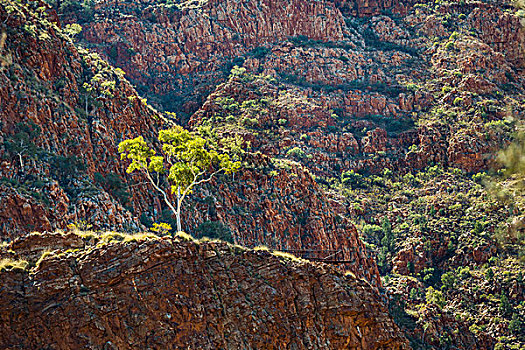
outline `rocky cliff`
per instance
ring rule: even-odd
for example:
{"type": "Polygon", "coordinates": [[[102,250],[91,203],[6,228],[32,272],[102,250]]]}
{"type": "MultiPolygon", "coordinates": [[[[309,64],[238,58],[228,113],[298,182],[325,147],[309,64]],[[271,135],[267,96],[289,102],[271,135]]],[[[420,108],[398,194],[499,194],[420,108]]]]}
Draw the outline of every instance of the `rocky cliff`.
{"type": "MultiPolygon", "coordinates": [[[[116,148],[123,139],[140,135],[152,140],[166,120],[165,116],[149,107],[125,79],[121,70],[112,68],[95,53],[75,47],[71,42],[67,28],[61,29],[51,22],[53,10],[36,12],[27,7],[7,2],[1,15],[9,28],[5,49],[13,61],[0,72],[7,78],[2,86],[2,101],[4,137],[0,153],[3,159],[1,170],[3,192],[0,222],[4,240],[35,230],[65,229],[69,225],[97,229],[114,229],[135,231],[143,225],[151,226],[152,222],[171,220],[171,213],[165,211],[154,191],[149,191],[141,179],[128,176],[124,171],[126,164],[120,161],[116,148]],[[43,66],[31,61],[27,56],[36,57],[41,53],[43,66]]],[[[261,155],[246,159],[245,169],[233,179],[218,179],[212,186],[197,191],[184,208],[184,230],[194,233],[202,223],[210,222],[219,223],[233,232],[233,241],[248,246],[267,245],[274,249],[315,250],[336,250],[352,272],[378,286],[380,282],[376,265],[369,257],[353,225],[334,211],[329,200],[305,169],[299,165],[292,173],[276,165],[268,157],[261,155]]]]}
{"type": "Polygon", "coordinates": [[[284,156],[288,150],[298,147],[314,158],[306,164],[314,174],[325,178],[339,176],[343,170],[378,173],[387,168],[399,170],[422,168],[433,163],[445,164],[472,172],[494,165],[492,154],[508,141],[508,135],[501,128],[509,110],[522,111],[516,99],[523,91],[522,77],[515,71],[520,68],[524,37],[519,16],[506,5],[469,1],[458,4],[441,3],[434,7],[413,1],[374,1],[296,2],[283,4],[280,10],[263,2],[205,1],[198,3],[183,2],[177,5],[141,3],[135,7],[127,3],[101,2],[94,10],[98,16],[84,23],[83,42],[125,70],[155,105],[178,112],[183,123],[193,111],[192,122],[203,117],[221,123],[217,116],[247,123],[261,136],[273,132],[274,138],[257,137],[256,149],[272,156],[284,156]],[[244,87],[245,81],[215,86],[226,81],[231,67],[236,64],[246,69],[247,73],[273,77],[273,83],[257,82],[244,87]],[[265,100],[264,116],[252,106],[242,104],[265,100]],[[281,120],[282,129],[274,127],[281,120]]]}
{"type": "Polygon", "coordinates": [[[408,345],[382,305],[381,298],[367,283],[336,271],[325,265],[319,265],[273,254],[265,250],[253,251],[219,242],[193,241],[183,237],[172,239],[153,237],[145,235],[128,236],[113,233],[102,236],[78,233],[65,235],[61,234],[33,235],[13,242],[2,255],[9,254],[10,262],[3,260],[0,275],[2,286],[0,293],[0,347],[53,348],[130,349],[134,348],[265,349],[295,348],[300,349],[408,349],[408,345]],[[20,259],[29,262],[23,271],[20,259]],[[48,252],[39,258],[43,248],[48,252]]]}
{"type": "Polygon", "coordinates": [[[140,223],[124,206],[139,202],[145,195],[123,187],[125,168],[116,155],[118,142],[137,133],[153,138],[160,125],[159,115],[144,104],[120,71],[110,66],[95,53],[77,49],[66,32],[61,30],[52,20],[56,14],[45,6],[39,7],[34,2],[26,6],[4,0],[0,9],[0,18],[6,38],[3,53],[10,59],[0,70],[0,234],[5,240],[31,230],[51,230],[57,227],[65,228],[68,224],[85,221],[97,227],[139,228],[140,223]]]}
{"type": "Polygon", "coordinates": [[[331,4],[319,1],[307,2],[299,0],[289,1],[263,1],[254,2],[220,1],[183,2],[179,4],[153,3],[146,1],[131,3],[106,1],[98,3],[94,12],[100,16],[84,23],[83,38],[95,49],[102,53],[118,66],[123,68],[144,93],[151,97],[153,102],[168,109],[175,108],[180,112],[191,113],[198,107],[200,101],[215,83],[224,79],[232,66],[232,59],[256,48],[263,50],[262,45],[292,36],[305,36],[324,41],[335,41],[343,38],[343,19],[339,11],[331,4]]]}
{"type": "Polygon", "coordinates": [[[524,112],[523,47],[523,10],[519,1],[343,1],[152,1],[52,2],[59,14],[37,1],[26,6],[4,0],[0,13],[1,31],[7,31],[7,43],[0,53],[2,120],[0,225],[4,236],[11,239],[33,229],[50,230],[76,222],[78,227],[133,229],[172,219],[150,188],[124,173],[114,148],[122,138],[143,135],[152,140],[165,117],[146,106],[123,77],[123,72],[158,109],[178,112],[178,121],[190,128],[210,124],[222,135],[239,135],[249,144],[242,171],[233,177],[221,177],[196,191],[184,206],[184,230],[201,235],[227,231],[235,242],[252,247],[261,244],[280,249],[314,249],[342,251],[349,270],[379,286],[375,257],[391,298],[390,311],[415,348],[515,348],[523,345],[523,264],[518,261],[522,234],[514,232],[523,211],[511,201],[501,202],[512,195],[488,191],[497,152],[511,140],[513,131],[521,129],[524,112]],[[90,51],[77,49],[70,41],[76,28],[64,26],[75,21],[83,25],[79,43],[90,51]],[[104,59],[124,70],[112,70],[104,59]],[[356,225],[365,243],[359,239],[356,225]]]}

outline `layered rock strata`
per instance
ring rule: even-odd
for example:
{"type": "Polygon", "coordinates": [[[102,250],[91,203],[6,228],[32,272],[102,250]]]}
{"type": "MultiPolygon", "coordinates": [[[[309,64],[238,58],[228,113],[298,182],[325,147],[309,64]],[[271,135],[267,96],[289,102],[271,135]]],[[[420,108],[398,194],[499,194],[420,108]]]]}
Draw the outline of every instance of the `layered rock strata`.
{"type": "MultiPolygon", "coordinates": [[[[0,294],[0,346],[6,348],[18,347],[67,349],[76,348],[107,349],[157,348],[242,349],[250,348],[265,349],[297,348],[303,349],[409,349],[407,343],[381,303],[381,298],[368,283],[348,275],[344,275],[327,266],[274,255],[267,251],[253,251],[217,242],[186,241],[182,238],[166,239],[129,236],[119,243],[117,233],[109,241],[84,234],[84,238],[59,235],[46,235],[44,242],[47,250],[56,242],[56,250],[44,257],[29,272],[5,266],[0,273],[2,287],[0,294]]],[[[36,235],[25,238],[33,243],[15,243],[21,250],[15,258],[33,261],[42,241],[36,235]]]]}

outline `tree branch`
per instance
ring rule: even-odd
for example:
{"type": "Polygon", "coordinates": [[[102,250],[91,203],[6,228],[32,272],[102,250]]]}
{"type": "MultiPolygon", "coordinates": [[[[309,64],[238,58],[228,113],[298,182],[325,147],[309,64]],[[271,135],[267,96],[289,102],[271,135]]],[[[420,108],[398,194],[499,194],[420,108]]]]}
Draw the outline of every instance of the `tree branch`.
{"type": "MultiPolygon", "coordinates": [[[[177,215],[178,212],[170,201],[169,201],[167,193],[158,185],[155,182],[150,173],[147,169],[144,169],[143,173],[147,176],[151,183],[154,187],[156,189],[162,194],[165,202],[170,208],[175,215],[177,215]]],[[[158,172],[157,174],[157,179],[158,177],[158,172]]]]}

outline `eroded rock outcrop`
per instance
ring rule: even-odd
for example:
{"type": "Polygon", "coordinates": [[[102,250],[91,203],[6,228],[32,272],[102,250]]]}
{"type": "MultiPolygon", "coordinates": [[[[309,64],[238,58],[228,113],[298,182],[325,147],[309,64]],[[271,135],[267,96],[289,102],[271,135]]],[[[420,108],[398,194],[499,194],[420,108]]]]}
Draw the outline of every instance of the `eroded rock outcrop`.
{"type": "MultiPolygon", "coordinates": [[[[154,139],[162,121],[161,116],[144,104],[119,71],[112,68],[94,54],[77,49],[58,28],[41,21],[37,14],[24,7],[15,5],[16,12],[2,13],[13,32],[8,38],[6,50],[12,54],[14,62],[0,72],[6,79],[1,89],[3,115],[4,141],[0,154],[6,159],[0,165],[0,174],[7,184],[0,186],[0,227],[3,240],[11,240],[30,231],[50,231],[73,224],[80,228],[134,230],[144,224],[169,219],[170,213],[164,215],[162,203],[148,187],[137,177],[129,177],[125,172],[126,162],[120,161],[116,147],[121,140],[141,135],[147,139],[154,139]],[[29,152],[20,160],[9,144],[28,129],[39,130],[35,140],[22,141],[29,152]],[[38,64],[29,64],[26,55],[40,53],[45,60],[43,72],[38,64]],[[35,36],[20,28],[37,22],[35,36]],[[20,50],[15,44],[26,41],[30,50],[20,50]],[[35,77],[34,81],[21,79],[21,73],[35,77]]],[[[247,161],[247,167],[234,178],[215,181],[211,187],[200,189],[184,205],[184,229],[190,231],[207,221],[220,222],[232,231],[234,242],[248,246],[266,245],[275,249],[316,249],[341,251],[341,258],[349,262],[346,267],[358,277],[366,278],[375,286],[381,285],[376,265],[368,256],[353,225],[334,212],[327,197],[304,168],[298,165],[292,172],[273,165],[268,157],[261,156],[247,161]]]]}
{"type": "MultiPolygon", "coordinates": [[[[380,297],[368,283],[348,275],[344,275],[325,265],[276,256],[267,251],[252,251],[218,242],[198,242],[182,239],[137,237],[117,243],[114,239],[105,242],[92,235],[83,235],[84,247],[79,247],[79,239],[59,235],[47,235],[44,242],[36,235],[25,239],[34,241],[29,245],[17,242],[18,247],[31,246],[37,251],[43,242],[48,250],[52,241],[57,240],[57,250],[44,258],[29,273],[8,267],[0,272],[2,288],[0,292],[0,346],[7,348],[18,346],[29,348],[49,347],[59,349],[81,348],[102,349],[162,348],[237,349],[253,348],[278,349],[291,347],[301,349],[409,349],[408,345],[382,304],[380,297]]],[[[25,248],[16,258],[33,259],[29,250],[25,248]]]]}

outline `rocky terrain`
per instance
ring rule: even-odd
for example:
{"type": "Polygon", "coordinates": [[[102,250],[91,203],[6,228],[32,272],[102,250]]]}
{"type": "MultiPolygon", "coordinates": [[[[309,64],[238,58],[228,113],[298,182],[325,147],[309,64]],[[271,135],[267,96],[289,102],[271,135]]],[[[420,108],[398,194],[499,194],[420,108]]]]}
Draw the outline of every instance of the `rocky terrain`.
{"type": "Polygon", "coordinates": [[[189,237],[161,238],[150,235],[122,235],[110,233],[101,236],[86,232],[33,235],[15,240],[3,249],[2,258],[9,254],[11,260],[2,260],[0,275],[2,286],[0,293],[0,347],[5,348],[42,348],[69,349],[73,348],[112,349],[158,348],[167,349],[187,348],[212,349],[280,349],[285,348],[308,349],[408,349],[408,343],[391,319],[378,294],[365,282],[350,275],[345,275],[325,265],[319,265],[264,250],[251,250],[217,241],[194,241],[189,237]]]}
{"type": "Polygon", "coordinates": [[[339,251],[348,263],[340,267],[386,291],[390,313],[415,349],[518,349],[524,345],[525,308],[523,290],[523,208],[521,175],[507,177],[511,165],[497,161],[497,153],[511,143],[522,128],[524,105],[523,54],[525,6],[519,1],[346,1],[227,1],[59,1],[18,3],[2,0],[0,32],[6,32],[5,44],[0,45],[0,129],[0,233],[7,242],[34,230],[93,228],[135,232],[151,227],[154,222],[174,223],[169,212],[141,178],[127,175],[115,149],[121,140],[142,135],[153,144],[158,130],[175,121],[191,129],[210,125],[222,136],[241,135],[246,149],[240,173],[221,177],[195,191],[183,209],[184,229],[198,236],[220,237],[247,247],[262,245],[281,250],[321,249],[339,251]]]}
{"type": "MultiPolygon", "coordinates": [[[[130,190],[123,189],[119,179],[125,168],[115,156],[118,140],[140,133],[149,137],[154,136],[161,124],[157,114],[143,103],[133,88],[123,77],[123,72],[115,69],[102,60],[98,54],[75,48],[66,30],[62,31],[52,22],[56,13],[35,3],[25,6],[3,0],[0,15],[6,37],[3,50],[10,63],[0,69],[1,132],[0,195],[0,233],[4,238],[12,238],[30,230],[51,230],[57,227],[65,228],[70,223],[88,221],[97,227],[130,228],[138,229],[141,223],[122,207],[129,205],[130,190]]],[[[135,192],[134,197],[145,198],[140,192],[135,192]]]]}
{"type": "MultiPolygon", "coordinates": [[[[112,68],[95,53],[74,47],[68,35],[68,26],[63,31],[50,21],[54,13],[51,9],[37,13],[13,3],[5,8],[5,18],[10,25],[5,48],[13,62],[1,72],[7,77],[2,108],[5,112],[2,178],[4,185],[2,224],[4,236],[10,239],[30,230],[51,230],[70,226],[134,231],[155,221],[171,221],[156,195],[138,184],[145,180],[125,175],[126,164],[120,160],[116,149],[119,141],[140,134],[152,140],[160,128],[168,124],[170,115],[163,115],[152,108],[137,94],[124,77],[122,70],[112,68]],[[28,65],[25,55],[34,53],[45,50],[49,61],[49,81],[39,76],[41,67],[28,65]],[[34,46],[28,51],[15,51],[20,42],[34,46]],[[28,18],[35,22],[35,34],[26,30],[28,18]],[[65,91],[71,95],[70,99],[56,100],[65,91]],[[16,77],[22,72],[30,77],[27,82],[16,77]],[[71,67],[64,60],[81,61],[71,67]],[[17,97],[21,93],[28,94],[27,101],[17,97]],[[20,147],[12,149],[11,143],[22,142],[20,147]],[[70,84],[62,86],[58,81],[70,84]]],[[[209,188],[199,192],[184,212],[186,230],[196,231],[204,222],[219,225],[231,231],[232,241],[252,247],[263,244],[275,249],[316,249],[340,251],[350,270],[376,285],[380,284],[376,265],[369,257],[352,224],[335,213],[327,198],[304,168],[298,167],[291,173],[276,167],[266,155],[247,158],[245,170],[233,181],[216,182],[209,188]],[[246,213],[254,213],[249,219],[246,213]]]]}

